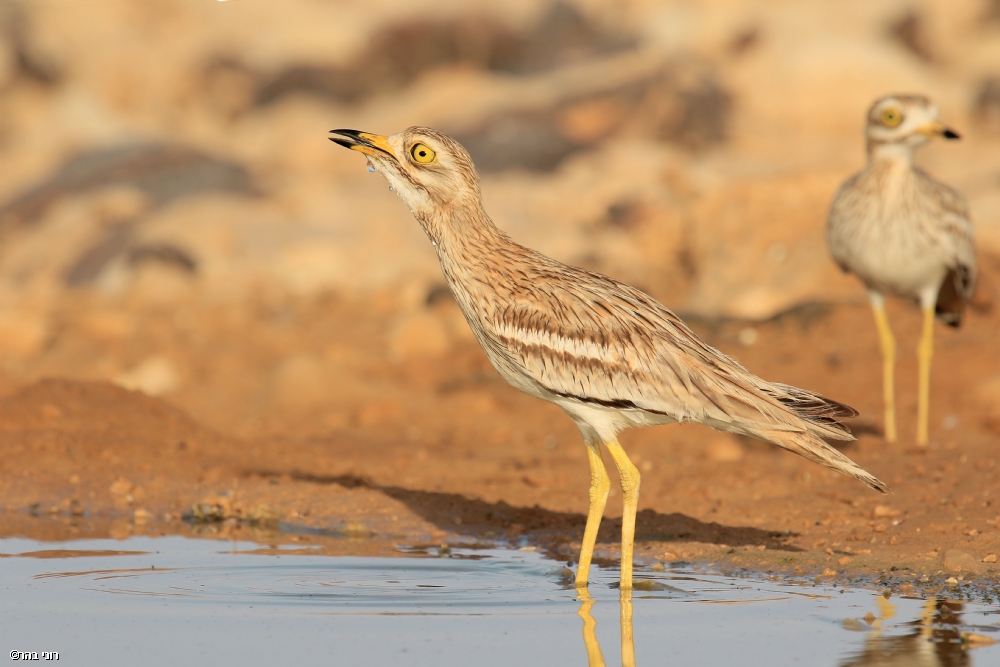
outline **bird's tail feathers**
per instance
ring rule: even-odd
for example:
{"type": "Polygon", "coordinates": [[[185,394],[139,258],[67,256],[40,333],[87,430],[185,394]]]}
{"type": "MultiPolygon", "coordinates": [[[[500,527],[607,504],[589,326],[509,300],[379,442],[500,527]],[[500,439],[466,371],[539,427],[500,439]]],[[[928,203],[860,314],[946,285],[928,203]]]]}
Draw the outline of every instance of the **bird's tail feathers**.
{"type": "Polygon", "coordinates": [[[776,400],[804,421],[809,429],[819,437],[840,440],[853,440],[854,438],[847,426],[839,420],[858,416],[858,411],[851,407],[802,389],[773,382],[772,387],[777,390],[773,395],[776,400]]]}
{"type": "Polygon", "coordinates": [[[888,493],[888,487],[878,479],[860,467],[853,461],[812,433],[763,428],[752,430],[750,434],[800,455],[809,460],[854,478],[882,493],[888,493]]]}

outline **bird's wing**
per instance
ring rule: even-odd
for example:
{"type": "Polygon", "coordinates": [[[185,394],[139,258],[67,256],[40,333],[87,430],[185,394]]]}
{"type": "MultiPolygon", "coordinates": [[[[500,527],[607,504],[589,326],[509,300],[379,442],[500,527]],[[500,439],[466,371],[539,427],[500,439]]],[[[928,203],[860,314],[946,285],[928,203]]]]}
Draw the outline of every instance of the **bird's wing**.
{"type": "Polygon", "coordinates": [[[701,422],[729,430],[749,433],[762,428],[800,431],[817,429],[825,437],[850,437],[835,418],[857,414],[851,409],[794,388],[762,381],[730,358],[701,341],[675,314],[641,291],[606,277],[552,262],[552,272],[538,271],[520,285],[517,295],[499,307],[484,321],[511,360],[528,376],[553,394],[611,407],[634,408],[665,414],[676,420],[701,422]]]}
{"type": "Polygon", "coordinates": [[[827,232],[828,249],[832,258],[842,271],[850,273],[850,244],[846,241],[854,234],[854,228],[865,216],[865,196],[858,186],[861,174],[855,174],[844,182],[837,190],[828,213],[827,232]]]}
{"type": "Polygon", "coordinates": [[[976,266],[974,231],[967,201],[961,192],[935,180],[925,173],[918,170],[919,180],[921,188],[932,205],[937,228],[943,235],[944,244],[949,250],[952,257],[952,264],[950,268],[954,271],[958,293],[967,301],[971,298],[975,280],[976,266]]]}

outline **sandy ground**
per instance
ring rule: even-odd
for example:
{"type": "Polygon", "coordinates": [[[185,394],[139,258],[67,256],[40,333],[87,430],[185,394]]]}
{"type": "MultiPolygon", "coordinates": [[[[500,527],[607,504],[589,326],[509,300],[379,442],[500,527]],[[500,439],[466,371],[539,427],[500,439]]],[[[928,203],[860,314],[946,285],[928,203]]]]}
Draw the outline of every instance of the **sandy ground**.
{"type": "MultiPolygon", "coordinates": [[[[574,426],[557,408],[520,394],[502,383],[473,341],[465,341],[447,356],[391,361],[384,356],[393,323],[366,304],[339,302],[316,303],[299,313],[303,329],[293,334],[302,354],[310,353],[310,330],[326,331],[377,391],[332,398],[323,390],[309,413],[273,409],[271,415],[252,415],[251,405],[224,415],[197,390],[165,401],[105,383],[54,379],[8,388],[1,406],[0,533],[47,540],[149,534],[219,535],[278,544],[321,544],[327,553],[392,553],[397,545],[480,543],[536,547],[571,562],[575,558],[585,519],[588,472],[584,449],[574,426]],[[189,417],[185,410],[214,423],[212,429],[189,417]]],[[[991,359],[1000,354],[999,313],[984,304],[959,331],[938,329],[930,447],[913,447],[915,359],[902,355],[898,370],[902,442],[890,446],[880,436],[880,369],[873,325],[866,305],[847,306],[807,306],[763,323],[692,320],[697,331],[764,377],[808,387],[858,407],[863,415],[853,423],[858,439],[843,451],[893,487],[887,497],[770,446],[687,424],[626,432],[623,441],[643,476],[637,531],[637,559],[647,564],[682,560],[831,577],[895,577],[896,583],[942,583],[949,577],[995,581],[1000,542],[996,501],[998,423],[967,390],[978,369],[969,359],[991,359]]],[[[286,325],[263,313],[256,325],[241,323],[245,336],[230,339],[228,354],[267,354],[286,325]]],[[[613,491],[598,542],[603,558],[614,559],[620,532],[620,494],[613,491]]],[[[903,350],[914,347],[919,314],[908,305],[896,303],[891,312],[903,350]]],[[[437,296],[425,314],[449,322],[458,312],[452,301],[437,296]]],[[[223,342],[192,334],[193,354],[208,358],[223,342]]],[[[234,373],[232,391],[242,383],[234,373]]]]}

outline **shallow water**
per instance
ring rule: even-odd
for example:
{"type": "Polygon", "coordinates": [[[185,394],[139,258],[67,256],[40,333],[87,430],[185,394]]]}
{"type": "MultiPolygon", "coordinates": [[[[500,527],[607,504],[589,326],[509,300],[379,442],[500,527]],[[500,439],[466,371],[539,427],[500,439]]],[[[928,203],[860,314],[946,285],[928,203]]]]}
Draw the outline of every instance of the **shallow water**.
{"type": "Polygon", "coordinates": [[[395,558],[334,557],[285,553],[254,544],[167,537],[123,540],[86,540],[55,544],[23,539],[0,539],[0,647],[4,653],[58,651],[60,663],[75,665],[270,665],[296,663],[360,665],[574,665],[631,663],[629,630],[634,638],[635,665],[924,665],[957,666],[1000,664],[1000,647],[988,646],[988,637],[1000,638],[1000,608],[984,604],[884,597],[871,591],[706,573],[683,567],[637,573],[649,590],[635,590],[631,602],[619,600],[616,570],[594,570],[588,601],[575,591],[563,565],[530,551],[456,549],[446,552],[415,550],[395,558]]]}

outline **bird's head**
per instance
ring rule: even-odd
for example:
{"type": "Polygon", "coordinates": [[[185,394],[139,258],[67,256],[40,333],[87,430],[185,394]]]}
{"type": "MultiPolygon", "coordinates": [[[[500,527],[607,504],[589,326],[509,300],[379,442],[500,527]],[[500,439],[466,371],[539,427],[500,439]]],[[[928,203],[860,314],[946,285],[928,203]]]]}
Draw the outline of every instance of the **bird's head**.
{"type": "Polygon", "coordinates": [[[914,148],[925,143],[931,138],[942,137],[949,139],[959,139],[959,134],[947,127],[938,120],[938,108],[927,97],[916,95],[890,95],[881,98],[875,102],[869,110],[867,118],[866,134],[869,150],[911,153],[914,148]]]}
{"type": "Polygon", "coordinates": [[[344,129],[331,131],[330,140],[340,145],[365,154],[373,169],[387,179],[392,188],[407,205],[421,223],[448,210],[482,206],[478,175],[469,154],[459,143],[449,137],[431,129],[422,127],[412,127],[396,134],[385,136],[344,129]]]}

